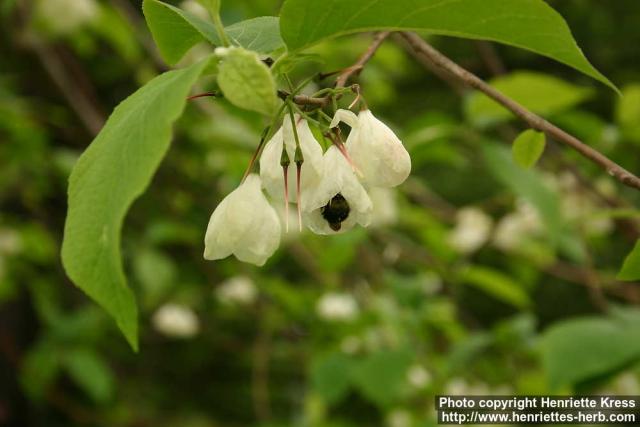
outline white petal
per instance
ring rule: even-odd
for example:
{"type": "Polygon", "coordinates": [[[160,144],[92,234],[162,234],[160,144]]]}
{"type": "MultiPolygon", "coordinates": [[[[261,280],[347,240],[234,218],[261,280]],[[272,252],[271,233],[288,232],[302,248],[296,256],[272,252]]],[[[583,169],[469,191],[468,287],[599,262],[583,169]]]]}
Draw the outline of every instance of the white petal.
{"type": "MultiPolygon", "coordinates": [[[[309,198],[309,193],[313,191],[318,184],[323,174],[323,153],[322,148],[312,133],[306,120],[302,119],[296,114],[294,118],[296,125],[300,147],[303,157],[301,172],[300,188],[301,192],[301,203],[302,209],[306,208],[309,198]]],[[[296,166],[294,162],[296,144],[290,117],[286,116],[283,125],[284,132],[283,137],[292,163],[289,172],[289,200],[295,202],[296,176],[296,166]]]]}
{"type": "Polygon", "coordinates": [[[353,112],[349,110],[340,109],[335,112],[333,119],[330,124],[330,128],[336,127],[340,122],[344,122],[352,128],[358,128],[358,117],[353,112]]]}
{"type": "MultiPolygon", "coordinates": [[[[284,201],[284,181],[283,170],[280,164],[283,143],[285,144],[290,163],[287,173],[289,192],[289,202],[296,202],[296,191],[297,167],[295,163],[295,154],[296,144],[290,117],[285,115],[282,127],[266,145],[260,159],[260,173],[264,187],[272,198],[279,201],[284,201]]],[[[303,162],[301,170],[301,198],[303,210],[309,193],[318,185],[323,172],[323,155],[322,148],[313,135],[306,120],[300,120],[298,115],[293,116],[297,123],[297,129],[300,146],[303,156],[303,162]]]]}
{"type": "MultiPolygon", "coordinates": [[[[259,163],[260,167],[260,177],[264,188],[271,197],[276,200],[284,200],[284,184],[283,169],[280,163],[283,145],[283,131],[281,127],[266,144],[261,154],[259,163]]],[[[288,182],[291,186],[291,181],[288,182]]],[[[291,161],[293,165],[293,159],[291,161]]]]}
{"type": "Polygon", "coordinates": [[[397,222],[398,213],[397,204],[395,198],[395,190],[387,188],[377,187],[373,187],[369,189],[369,195],[372,201],[373,205],[372,225],[379,226],[387,226],[397,222]]]}
{"type": "Polygon", "coordinates": [[[261,181],[258,175],[252,173],[241,185],[223,200],[212,214],[205,238],[205,259],[219,259],[234,253],[239,260],[262,266],[278,247],[280,239],[280,224],[276,213],[263,194],[261,188],[261,181]]]}
{"type": "Polygon", "coordinates": [[[354,162],[363,175],[366,183],[371,186],[382,187],[393,187],[399,185],[406,180],[411,170],[411,160],[409,155],[402,143],[389,127],[373,116],[369,110],[363,110],[358,117],[359,128],[351,130],[346,146],[354,162]],[[353,134],[353,130],[358,131],[353,134]]]}

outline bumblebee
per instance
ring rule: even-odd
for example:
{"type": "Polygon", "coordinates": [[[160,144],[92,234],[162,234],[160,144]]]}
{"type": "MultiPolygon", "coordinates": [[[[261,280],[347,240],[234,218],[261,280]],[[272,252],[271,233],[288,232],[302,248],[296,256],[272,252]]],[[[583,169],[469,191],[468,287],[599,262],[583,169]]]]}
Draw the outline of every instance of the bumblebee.
{"type": "Polygon", "coordinates": [[[350,211],[349,205],[345,198],[339,193],[338,193],[320,210],[323,217],[327,222],[332,230],[336,231],[340,231],[342,222],[348,218],[350,211]]]}

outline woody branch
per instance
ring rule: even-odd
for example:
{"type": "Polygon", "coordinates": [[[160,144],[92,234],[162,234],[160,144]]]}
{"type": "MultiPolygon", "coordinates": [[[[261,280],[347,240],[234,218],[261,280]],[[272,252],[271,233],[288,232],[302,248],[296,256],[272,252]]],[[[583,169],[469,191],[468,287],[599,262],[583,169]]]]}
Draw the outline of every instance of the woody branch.
{"type": "Polygon", "coordinates": [[[445,71],[466,85],[482,92],[509,110],[532,128],[544,133],[550,138],[569,146],[586,158],[597,164],[609,174],[625,185],[640,190],[640,178],[625,169],[601,153],[587,145],[575,137],[539,116],[497,90],[472,73],[462,67],[441,53],[416,34],[402,31],[401,36],[405,39],[420,58],[438,68],[445,71]]]}

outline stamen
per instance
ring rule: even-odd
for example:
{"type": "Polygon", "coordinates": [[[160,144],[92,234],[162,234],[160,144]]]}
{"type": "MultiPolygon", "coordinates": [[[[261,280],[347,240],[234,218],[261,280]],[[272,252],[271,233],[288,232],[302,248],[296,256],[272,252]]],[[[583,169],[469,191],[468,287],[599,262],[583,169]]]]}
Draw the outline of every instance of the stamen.
{"type": "Polygon", "coordinates": [[[289,201],[288,178],[288,164],[282,166],[283,170],[284,178],[284,193],[285,215],[285,228],[287,234],[289,230],[289,201]]]}
{"type": "Polygon", "coordinates": [[[216,92],[206,92],[204,93],[198,94],[187,97],[187,100],[193,100],[204,97],[218,97],[220,93],[216,92]]]}
{"type": "Polygon", "coordinates": [[[302,232],[301,205],[301,190],[300,192],[301,173],[302,161],[296,161],[296,198],[297,208],[298,220],[299,232],[302,232]]]}
{"type": "Polygon", "coordinates": [[[349,164],[354,172],[361,178],[363,178],[363,174],[355,164],[351,158],[343,143],[332,139],[333,144],[337,147],[340,152],[349,164]]]}

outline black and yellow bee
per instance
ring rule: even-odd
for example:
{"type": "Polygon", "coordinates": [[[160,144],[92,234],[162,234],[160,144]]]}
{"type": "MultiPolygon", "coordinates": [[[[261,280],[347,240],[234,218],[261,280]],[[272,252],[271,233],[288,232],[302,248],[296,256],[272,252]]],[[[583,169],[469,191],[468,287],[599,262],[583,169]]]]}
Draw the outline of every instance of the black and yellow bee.
{"type": "Polygon", "coordinates": [[[336,231],[340,231],[342,222],[348,218],[350,211],[349,205],[345,198],[339,193],[329,200],[329,202],[325,206],[321,208],[321,213],[323,217],[327,222],[332,230],[336,231]]]}

